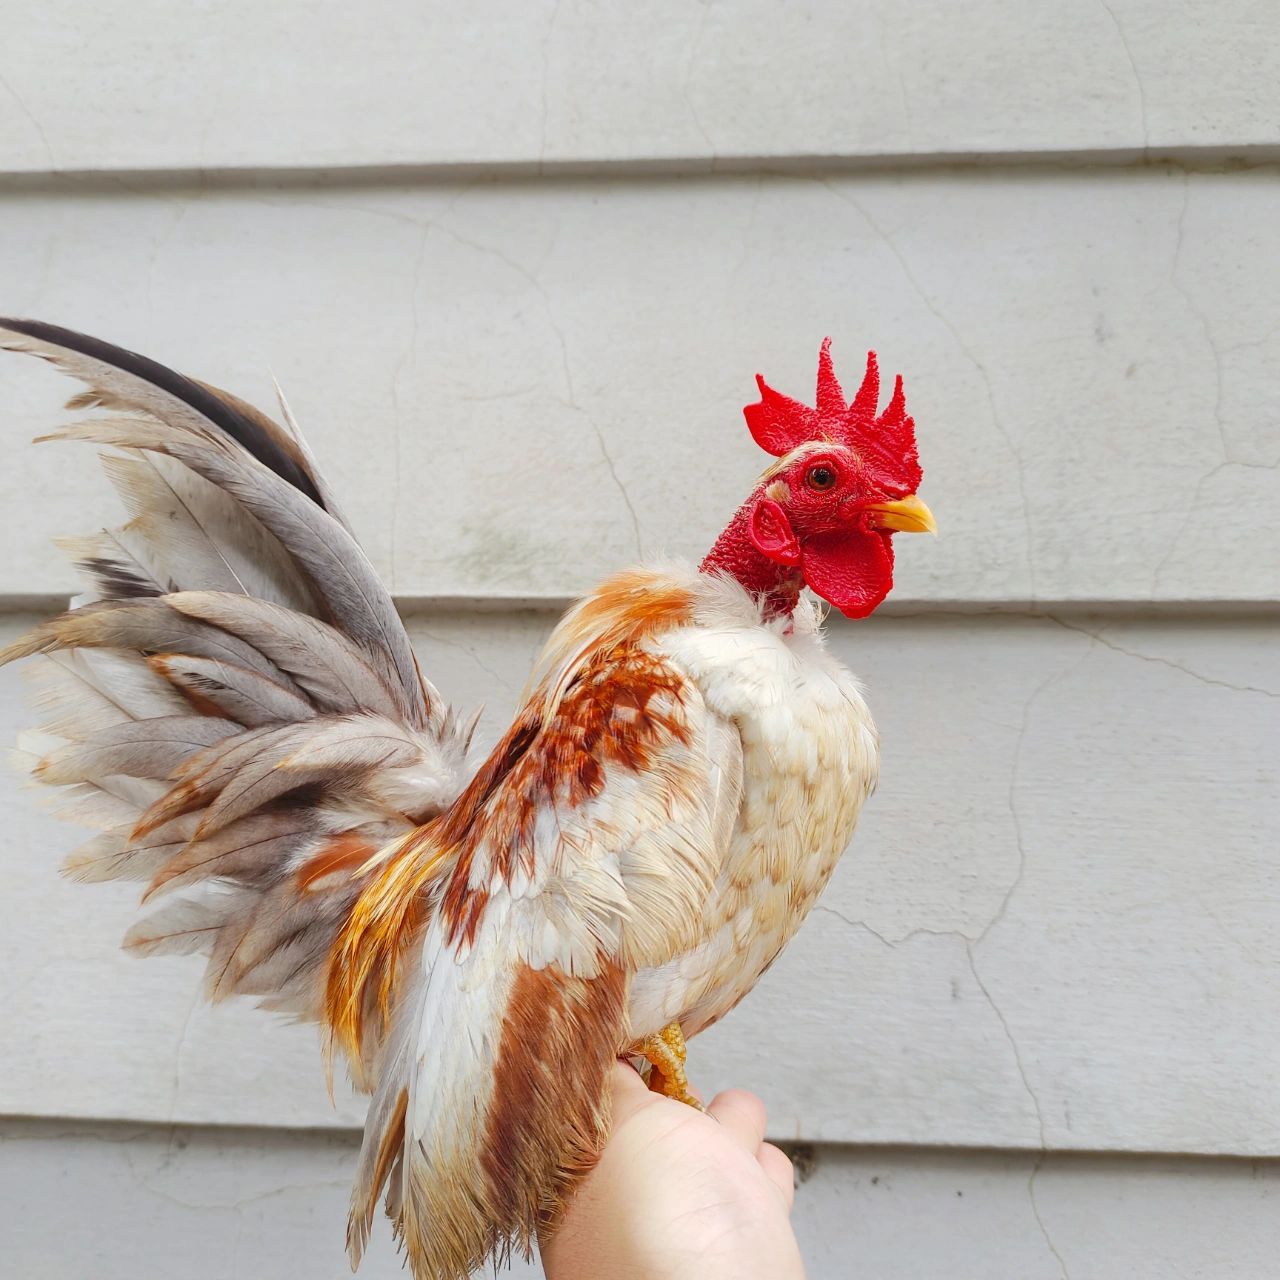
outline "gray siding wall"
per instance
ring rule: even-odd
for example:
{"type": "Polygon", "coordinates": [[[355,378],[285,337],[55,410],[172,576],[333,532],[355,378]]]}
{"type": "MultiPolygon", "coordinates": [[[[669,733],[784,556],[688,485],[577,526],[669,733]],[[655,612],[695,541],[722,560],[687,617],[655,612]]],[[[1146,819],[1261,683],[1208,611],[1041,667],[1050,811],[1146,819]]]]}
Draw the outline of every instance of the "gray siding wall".
{"type": "MultiPolygon", "coordinates": [[[[941,538],[904,544],[892,603],[866,624],[832,623],[832,644],[865,679],[885,744],[882,784],[823,904],[750,1001],[693,1045],[693,1075],[707,1089],[743,1084],[767,1098],[776,1136],[805,1148],[797,1221],[814,1277],[1272,1277],[1280,1247],[1280,804],[1277,793],[1280,555],[1280,19],[1271,0],[796,4],[429,3],[176,5],[0,2],[0,308],[97,332],[267,405],[278,377],[375,561],[397,594],[430,677],[499,732],[541,639],[568,597],[637,555],[700,555],[746,491],[761,462],[739,416],[758,368],[778,388],[807,395],[824,334],[851,382],[869,345],[906,377],[941,538]]],[[[54,868],[74,838],[6,778],[0,907],[0,1273],[39,1277],[344,1275],[341,1241],[360,1100],[328,1101],[313,1031],[194,1001],[197,963],[127,960],[116,947],[135,907],[128,889],[73,887],[54,868]]],[[[62,600],[74,584],[48,540],[114,518],[89,452],[24,442],[59,419],[67,384],[16,358],[0,366],[0,644],[62,600]]],[[[20,677],[0,671],[0,739],[25,723],[20,677]]],[[[400,1274],[384,1237],[368,1274],[400,1274]]]]}

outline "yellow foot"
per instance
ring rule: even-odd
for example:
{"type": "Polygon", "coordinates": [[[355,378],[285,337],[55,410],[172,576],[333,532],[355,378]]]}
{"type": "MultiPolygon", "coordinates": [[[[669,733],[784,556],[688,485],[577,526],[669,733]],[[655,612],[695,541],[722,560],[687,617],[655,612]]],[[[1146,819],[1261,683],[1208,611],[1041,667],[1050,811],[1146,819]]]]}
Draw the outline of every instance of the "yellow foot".
{"type": "Polygon", "coordinates": [[[641,1042],[638,1051],[651,1065],[648,1083],[651,1090],[684,1103],[700,1111],[705,1111],[705,1107],[690,1091],[685,1066],[687,1052],[685,1039],[679,1023],[673,1022],[656,1034],[641,1042]]]}

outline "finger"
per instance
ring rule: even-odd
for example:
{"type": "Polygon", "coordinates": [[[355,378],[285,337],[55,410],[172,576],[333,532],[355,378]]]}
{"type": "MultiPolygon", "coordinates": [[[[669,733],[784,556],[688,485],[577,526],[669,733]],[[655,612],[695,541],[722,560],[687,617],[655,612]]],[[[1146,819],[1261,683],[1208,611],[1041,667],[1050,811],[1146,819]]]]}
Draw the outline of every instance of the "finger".
{"type": "Polygon", "coordinates": [[[748,1092],[736,1089],[723,1092],[713,1099],[708,1109],[709,1113],[720,1122],[723,1128],[735,1137],[748,1152],[755,1155],[763,1140],[767,1119],[764,1104],[759,1098],[748,1092]]]}
{"type": "Polygon", "coordinates": [[[614,1064],[609,1077],[613,1103],[613,1123],[615,1127],[619,1126],[627,1119],[651,1103],[655,1096],[651,1094],[639,1073],[626,1063],[619,1061],[614,1064]]]}
{"type": "Polygon", "coordinates": [[[770,1180],[778,1189],[789,1213],[794,1203],[795,1193],[795,1182],[794,1169],[791,1161],[782,1150],[769,1143],[764,1143],[757,1154],[757,1159],[763,1170],[770,1180]]]}

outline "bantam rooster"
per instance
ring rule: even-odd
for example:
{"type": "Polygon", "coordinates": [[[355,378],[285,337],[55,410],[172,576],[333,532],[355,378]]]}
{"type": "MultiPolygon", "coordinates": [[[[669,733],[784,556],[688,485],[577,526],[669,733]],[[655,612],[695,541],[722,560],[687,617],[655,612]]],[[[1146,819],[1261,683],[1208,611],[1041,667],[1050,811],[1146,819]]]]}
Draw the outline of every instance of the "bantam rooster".
{"type": "Polygon", "coordinates": [[[875,354],[850,404],[822,344],[814,409],[759,383],[761,400],[744,410],[750,432],[774,460],[701,564],[630,568],[573,605],[547,641],[510,728],[475,768],[469,757],[472,729],[421,674],[400,619],[282,403],[283,428],[240,399],[107,343],[40,322],[0,320],[0,345],[44,358],[87,385],[68,407],[110,410],[54,433],[115,447],[103,462],[132,519],[118,528],[65,544],[92,593],[0,654],[0,663],[37,654],[49,720],[30,766],[39,782],[69,788],[71,816],[99,833],[65,864],[74,879],[143,881],[143,901],[168,899],[125,938],[135,953],[206,953],[208,998],[244,994],[323,1027],[371,1097],[347,1230],[351,1262],[358,1263],[381,1197],[417,1280],[454,1280],[548,1230],[608,1136],[607,1072],[619,1056],[649,1061],[652,1086],[688,1102],[684,1041],[727,1014],[755,984],[799,926],[831,874],[878,775],[877,735],[855,678],[824,650],[818,610],[800,596],[806,586],[851,618],[868,616],[891,590],[894,531],[933,531],[900,377],[882,414],[875,354]]]}

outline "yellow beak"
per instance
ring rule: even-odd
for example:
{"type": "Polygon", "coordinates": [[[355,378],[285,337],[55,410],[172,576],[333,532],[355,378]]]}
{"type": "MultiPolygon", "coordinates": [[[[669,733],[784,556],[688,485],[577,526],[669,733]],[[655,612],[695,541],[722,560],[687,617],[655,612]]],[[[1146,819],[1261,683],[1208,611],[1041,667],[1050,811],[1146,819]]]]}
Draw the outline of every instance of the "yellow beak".
{"type": "Polygon", "coordinates": [[[933,514],[925,503],[914,494],[899,500],[881,502],[867,505],[861,509],[872,514],[874,527],[897,532],[921,533],[926,532],[936,534],[937,526],[933,514]]]}

